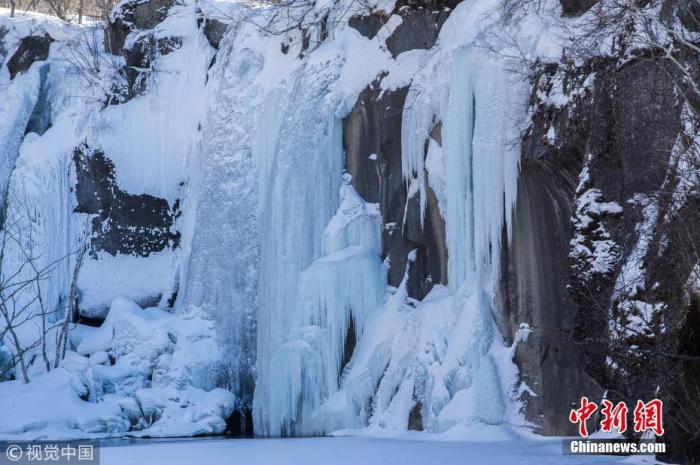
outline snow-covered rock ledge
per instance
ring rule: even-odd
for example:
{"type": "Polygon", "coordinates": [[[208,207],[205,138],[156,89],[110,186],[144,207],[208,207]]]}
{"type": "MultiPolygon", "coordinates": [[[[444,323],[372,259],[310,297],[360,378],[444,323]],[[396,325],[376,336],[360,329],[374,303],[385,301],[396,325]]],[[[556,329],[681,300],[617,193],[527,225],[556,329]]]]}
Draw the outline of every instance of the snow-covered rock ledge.
{"type": "Polygon", "coordinates": [[[172,315],[158,308],[143,309],[128,299],[118,298],[113,301],[106,320],[99,328],[79,325],[72,337],[78,352],[69,352],[56,369],[33,377],[28,385],[19,380],[0,383],[0,439],[77,438],[119,436],[160,437],[171,436],[189,436],[223,433],[226,428],[226,419],[233,411],[235,398],[231,392],[220,388],[207,390],[209,382],[196,371],[195,367],[219,356],[212,338],[211,321],[204,318],[195,310],[184,315],[172,315]]]}

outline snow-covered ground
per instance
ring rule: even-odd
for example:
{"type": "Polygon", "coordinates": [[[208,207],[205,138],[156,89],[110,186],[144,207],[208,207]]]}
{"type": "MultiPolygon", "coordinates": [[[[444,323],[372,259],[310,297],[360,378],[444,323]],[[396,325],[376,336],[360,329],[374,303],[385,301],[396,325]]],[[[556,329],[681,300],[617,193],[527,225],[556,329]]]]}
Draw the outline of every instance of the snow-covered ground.
{"type": "Polygon", "coordinates": [[[102,465],[146,464],[157,465],[204,464],[209,465],[238,463],[248,465],[313,465],[317,464],[350,465],[402,465],[438,463],[442,465],[465,465],[566,464],[570,465],[599,464],[650,464],[659,463],[650,457],[573,456],[562,454],[561,440],[532,440],[520,439],[509,441],[477,442],[463,441],[425,440],[426,434],[417,433],[398,438],[342,437],[279,439],[191,440],[174,442],[136,443],[125,442],[123,446],[105,447],[101,450],[101,461],[102,465]]]}

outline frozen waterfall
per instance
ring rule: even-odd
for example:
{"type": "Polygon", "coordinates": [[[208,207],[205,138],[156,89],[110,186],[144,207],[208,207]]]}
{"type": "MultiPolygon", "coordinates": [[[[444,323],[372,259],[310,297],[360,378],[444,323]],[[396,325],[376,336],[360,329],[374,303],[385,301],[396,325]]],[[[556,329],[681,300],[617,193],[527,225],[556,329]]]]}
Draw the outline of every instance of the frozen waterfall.
{"type": "Polygon", "coordinates": [[[516,86],[514,76],[493,59],[474,49],[462,49],[455,53],[451,75],[449,100],[444,118],[442,150],[446,175],[446,230],[449,255],[448,274],[450,291],[456,296],[457,326],[448,345],[447,362],[456,363],[459,377],[445,371],[445,384],[453,394],[450,402],[439,415],[443,428],[456,416],[463,420],[494,424],[502,421],[505,408],[505,401],[494,360],[489,352],[493,343],[495,327],[492,315],[492,298],[498,278],[502,237],[510,237],[510,224],[516,194],[520,157],[519,135],[515,109],[516,86]]]}
{"type": "MultiPolygon", "coordinates": [[[[424,209],[428,183],[439,183],[440,208],[446,224],[449,286],[436,285],[422,303],[409,300],[405,280],[398,289],[387,288],[386,264],[381,261],[383,219],[377,205],[367,203],[354,189],[349,175],[343,176],[342,113],[347,96],[342,91],[344,56],[333,48],[317,49],[301,66],[291,66],[281,74],[269,65],[280,53],[253,45],[255,34],[224,38],[217,63],[211,72],[210,109],[203,125],[201,172],[193,204],[191,251],[182,303],[210,309],[224,344],[231,385],[241,408],[252,410],[256,435],[317,435],[341,428],[367,426],[406,428],[411,412],[420,411],[425,429],[444,430],[456,424],[497,424],[510,419],[514,364],[493,321],[493,291],[498,278],[501,242],[510,237],[510,223],[517,187],[520,157],[517,98],[523,95],[513,76],[497,59],[469,46],[440,47],[413,79],[402,116],[402,173],[412,195],[419,195],[424,209]],[[442,123],[441,143],[430,137],[437,123],[442,123]],[[430,167],[425,164],[425,147],[431,147],[430,167]]],[[[455,34],[459,14],[445,24],[446,33],[455,34]]],[[[474,38],[461,38],[452,42],[471,44],[474,38]]]]}
{"type": "MultiPolygon", "coordinates": [[[[253,407],[256,433],[267,435],[291,434],[297,408],[300,402],[299,396],[312,397],[315,393],[293,388],[299,379],[285,380],[283,385],[278,385],[279,365],[295,359],[289,351],[290,328],[296,326],[294,306],[299,299],[299,287],[302,271],[322,253],[321,237],[324,229],[338,205],[338,190],[341,180],[343,162],[340,120],[336,117],[328,95],[329,84],[335,79],[333,68],[310,64],[300,74],[294,84],[282,123],[273,157],[261,180],[261,189],[266,193],[261,215],[261,255],[257,350],[258,356],[256,388],[253,407]]],[[[302,368],[298,366],[293,376],[300,377],[302,368]]],[[[321,374],[316,372],[307,374],[312,377],[321,374]]]]}

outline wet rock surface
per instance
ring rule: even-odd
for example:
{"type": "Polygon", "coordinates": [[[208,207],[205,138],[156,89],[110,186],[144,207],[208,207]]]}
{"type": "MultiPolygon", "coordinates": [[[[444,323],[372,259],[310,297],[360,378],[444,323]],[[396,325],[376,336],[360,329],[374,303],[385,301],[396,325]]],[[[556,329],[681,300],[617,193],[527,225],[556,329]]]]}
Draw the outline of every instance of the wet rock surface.
{"type": "MultiPolygon", "coordinates": [[[[401,170],[401,127],[403,110],[408,88],[403,88],[391,91],[381,91],[380,78],[362,92],[349,116],[344,121],[344,146],[346,153],[346,168],[353,177],[355,189],[368,201],[378,203],[385,223],[383,234],[383,257],[390,263],[388,280],[390,285],[397,287],[408,272],[408,291],[411,298],[422,299],[435,284],[447,284],[447,250],[445,240],[445,226],[434,192],[427,186],[427,207],[422,219],[418,194],[408,198],[408,192],[401,170]],[[415,261],[409,265],[408,256],[415,249],[415,261]]],[[[419,5],[396,4],[395,11],[404,19],[385,42],[394,57],[408,50],[431,48],[437,39],[440,29],[449,15],[446,5],[438,2],[419,5]]],[[[368,16],[351,18],[350,25],[367,37],[374,37],[388,19],[385,14],[376,13],[368,16]]]]}
{"type": "MultiPolygon", "coordinates": [[[[671,158],[680,130],[679,110],[668,70],[644,59],[619,62],[610,58],[595,58],[578,67],[570,64],[544,64],[533,82],[532,121],[523,140],[523,156],[512,244],[504,254],[501,295],[506,313],[496,318],[504,334],[512,333],[522,321],[532,326],[532,336],[517,349],[517,361],[524,381],[537,397],[526,396],[526,414],[546,434],[574,434],[565,414],[581,395],[602,396],[604,391],[613,392],[612,398],[634,404],[636,399],[660,397],[668,402],[683,395],[678,392],[698,375],[697,367],[654,354],[678,354],[682,347],[692,347],[686,322],[696,314],[694,301],[685,288],[693,265],[681,256],[698,243],[697,234],[680,233],[679,224],[698,224],[697,202],[691,197],[681,211],[674,211],[672,199],[678,176],[671,158]],[[653,310],[638,332],[619,331],[630,326],[640,305],[653,310]],[[566,89],[566,104],[557,106],[538,98],[557,89],[566,89]],[[630,262],[644,271],[637,282],[626,282],[630,262]],[[643,233],[651,242],[645,250],[638,247],[643,233]],[[593,196],[595,207],[585,209],[593,196]]],[[[683,462],[698,450],[671,419],[667,428],[668,441],[681,445],[670,459],[683,462]]]]}
{"type": "Polygon", "coordinates": [[[403,107],[407,92],[407,88],[382,92],[377,83],[363,91],[351,113],[344,121],[344,144],[346,152],[346,168],[353,177],[353,184],[360,195],[369,202],[378,203],[384,219],[383,244],[383,258],[389,258],[389,284],[398,287],[407,271],[409,252],[416,250],[416,260],[409,268],[408,290],[411,297],[422,299],[436,283],[446,283],[447,256],[444,225],[434,194],[429,188],[429,200],[424,220],[420,218],[419,200],[417,195],[408,198],[407,188],[401,172],[401,124],[403,107]]]}

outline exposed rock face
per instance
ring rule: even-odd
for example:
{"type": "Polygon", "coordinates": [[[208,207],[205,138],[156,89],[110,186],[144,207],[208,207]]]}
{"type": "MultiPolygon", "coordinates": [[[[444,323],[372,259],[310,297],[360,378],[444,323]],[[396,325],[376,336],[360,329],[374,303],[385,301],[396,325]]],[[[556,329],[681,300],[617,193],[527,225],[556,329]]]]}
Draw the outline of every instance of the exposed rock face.
{"type": "Polygon", "coordinates": [[[599,1],[597,0],[560,0],[560,1],[564,14],[569,15],[578,15],[582,14],[589,9],[599,1]]]}
{"type": "Polygon", "coordinates": [[[112,255],[121,254],[143,256],[169,248],[174,248],[179,244],[180,233],[174,231],[173,224],[179,213],[178,204],[170,206],[166,200],[144,194],[132,195],[123,191],[116,182],[113,163],[100,150],[93,150],[83,145],[75,150],[74,157],[77,173],[76,196],[78,203],[76,211],[81,213],[96,214],[92,221],[93,231],[90,250],[93,255],[103,250],[112,255]]]}
{"type": "Polygon", "coordinates": [[[573,156],[547,159],[527,159],[522,162],[515,213],[512,243],[502,252],[502,288],[496,308],[504,310],[504,314],[496,315],[496,322],[504,335],[514,334],[521,323],[526,322],[533,330],[527,341],[519,344],[516,355],[523,382],[537,395],[525,394],[526,417],[539,425],[543,434],[569,434],[568,412],[570,403],[580,393],[591,396],[602,395],[602,389],[582,371],[575,369],[583,362],[572,343],[575,323],[574,306],[566,289],[568,247],[571,233],[569,223],[573,209],[573,200],[580,160],[573,156]]]}
{"type": "Polygon", "coordinates": [[[36,35],[23,37],[18,48],[8,61],[7,64],[11,79],[29,69],[34,62],[46,60],[48,58],[50,46],[54,39],[46,33],[43,35],[36,35]]]}
{"type": "Polygon", "coordinates": [[[212,47],[218,50],[221,41],[223,37],[228,29],[228,24],[213,18],[200,18],[203,23],[203,32],[209,43],[212,47]]]}
{"type": "Polygon", "coordinates": [[[122,84],[114,87],[108,99],[110,104],[116,104],[123,103],[145,92],[152,62],[157,55],[164,55],[181,46],[181,38],[177,37],[156,39],[152,29],[166,18],[169,9],[174,4],[174,0],[138,0],[124,3],[117,9],[113,11],[106,26],[104,40],[105,49],[110,53],[123,56],[126,64],[120,70],[122,84]],[[126,39],[131,34],[135,35],[129,47],[126,46],[126,39]]]}
{"type": "Polygon", "coordinates": [[[137,0],[124,3],[110,15],[110,19],[105,30],[105,49],[111,53],[117,55],[121,53],[124,48],[126,38],[133,30],[144,30],[151,29],[164,20],[170,7],[174,4],[174,0],[137,0]]]}
{"type": "MultiPolygon", "coordinates": [[[[601,396],[606,389],[613,398],[633,404],[639,399],[663,398],[669,404],[682,395],[675,389],[697,379],[697,367],[657,354],[697,349],[688,338],[688,320],[696,317],[696,304],[685,288],[695,259],[681,258],[699,242],[696,234],[680,232],[679,223],[698,228],[697,202],[692,196],[679,212],[671,205],[679,174],[671,157],[680,132],[679,108],[668,71],[647,60],[617,61],[613,59],[594,59],[579,67],[562,64],[542,65],[533,85],[533,120],[524,138],[523,157],[512,245],[504,252],[502,297],[507,313],[497,319],[510,335],[520,322],[530,323],[535,333],[518,349],[517,358],[523,380],[538,397],[527,399],[527,414],[547,434],[573,434],[565,413],[581,395],[601,396]],[[563,91],[567,103],[555,107],[547,96],[563,91]],[[637,320],[644,322],[630,329],[637,320]]],[[[675,449],[676,460],[686,460],[697,450],[671,418],[666,428],[669,439],[684,446],[675,449]]]]}
{"type": "Polygon", "coordinates": [[[383,25],[388,21],[388,15],[378,14],[372,14],[374,15],[360,16],[356,15],[349,19],[349,25],[366,37],[370,39],[374,38],[383,25]]]}
{"type": "Polygon", "coordinates": [[[443,9],[434,10],[422,8],[418,9],[400,8],[397,13],[403,18],[403,21],[386,41],[387,47],[394,57],[405,51],[415,49],[429,49],[435,44],[441,27],[449,15],[449,10],[443,9]]]}
{"type": "MultiPolygon", "coordinates": [[[[671,203],[678,178],[671,155],[680,131],[679,106],[668,71],[645,59],[621,61],[611,58],[593,58],[578,66],[566,63],[539,64],[533,81],[530,124],[523,138],[521,169],[511,243],[502,250],[502,280],[496,296],[496,321],[503,335],[513,335],[521,323],[528,323],[534,332],[517,348],[516,357],[523,381],[531,391],[524,394],[526,416],[544,434],[574,434],[574,427],[568,420],[568,412],[583,394],[599,400],[606,391],[618,393],[609,396],[633,404],[638,398],[649,399],[660,396],[669,403],[684,396],[681,386],[696,385],[700,372],[693,363],[652,355],[656,352],[698,354],[697,331],[692,325],[699,317],[698,298],[684,289],[695,261],[682,252],[697,247],[700,224],[699,201],[693,197],[677,212],[671,203]],[[647,305],[655,309],[642,332],[648,336],[629,336],[619,330],[639,313],[620,290],[624,285],[625,271],[638,262],[643,271],[640,283],[633,284],[634,305],[647,305]],[[641,228],[651,237],[647,248],[640,250],[641,228]],[[655,339],[647,335],[660,333],[659,325],[665,325],[665,335],[655,339]],[[652,352],[630,353],[629,346],[652,352]],[[558,92],[564,99],[547,99],[558,92]]],[[[408,268],[410,295],[420,300],[435,282],[446,282],[447,253],[444,241],[444,225],[429,188],[425,223],[421,226],[417,198],[409,198],[401,172],[400,122],[407,89],[380,92],[381,77],[362,93],[343,127],[348,169],[358,192],[368,201],[379,203],[386,224],[383,253],[390,264],[389,284],[398,285],[407,268],[406,253],[417,248],[417,261],[408,268]]],[[[408,49],[431,47],[445,13],[397,6],[405,21],[386,42],[394,56],[408,49]]],[[[676,460],[684,461],[698,450],[678,425],[669,422],[669,442],[678,443],[676,460]]],[[[352,18],[350,24],[367,37],[373,37],[389,18],[379,15],[352,18]]],[[[561,1],[565,15],[580,15],[595,4],[595,0],[561,1]]],[[[440,126],[433,133],[433,140],[440,142],[440,126]]]]}
{"type": "MultiPolygon", "coordinates": [[[[385,224],[383,235],[383,255],[390,263],[389,284],[397,287],[408,271],[408,290],[411,297],[422,300],[435,283],[447,283],[447,252],[445,240],[445,225],[434,194],[428,186],[428,205],[422,222],[418,195],[409,198],[401,167],[401,127],[403,107],[407,92],[407,87],[393,91],[381,91],[379,79],[363,91],[351,113],[344,121],[344,144],[346,152],[346,168],[353,177],[356,190],[366,201],[379,203],[385,224]],[[408,268],[408,255],[413,250],[417,251],[415,262],[408,268]]],[[[449,14],[446,10],[431,11],[426,9],[399,9],[404,21],[387,40],[387,45],[393,56],[414,48],[430,48],[435,42],[440,28],[449,14]]],[[[387,19],[382,15],[371,15],[366,17],[354,17],[350,24],[368,37],[374,36],[387,19]]]]}

